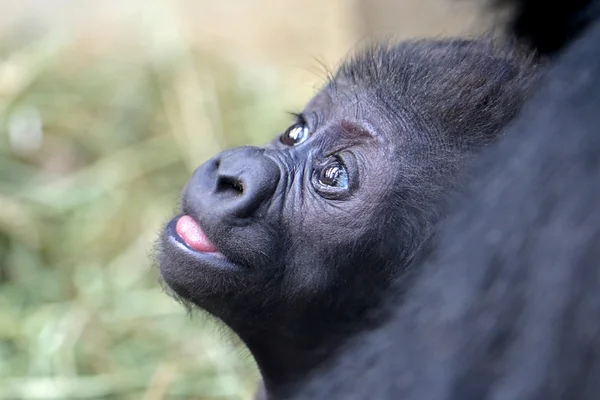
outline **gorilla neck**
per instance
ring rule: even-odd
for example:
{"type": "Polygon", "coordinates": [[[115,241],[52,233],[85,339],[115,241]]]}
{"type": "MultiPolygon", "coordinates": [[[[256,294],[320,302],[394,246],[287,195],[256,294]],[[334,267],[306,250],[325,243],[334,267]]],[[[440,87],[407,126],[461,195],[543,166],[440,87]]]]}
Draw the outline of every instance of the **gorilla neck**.
{"type": "Polygon", "coordinates": [[[271,395],[282,394],[291,390],[311,371],[317,367],[323,360],[335,350],[336,345],[324,345],[322,342],[324,338],[312,337],[299,337],[281,332],[276,333],[270,332],[263,332],[263,338],[255,337],[245,340],[258,365],[267,391],[271,395]]]}
{"type": "MultiPolygon", "coordinates": [[[[367,329],[374,329],[387,319],[391,308],[381,306],[383,298],[390,303],[401,302],[405,292],[404,288],[409,287],[415,276],[418,269],[397,267],[395,268],[363,268],[356,271],[356,282],[360,282],[360,286],[343,287],[343,291],[329,291],[324,298],[316,298],[291,304],[282,302],[274,302],[267,306],[263,301],[249,306],[250,301],[240,302],[232,306],[222,320],[236,333],[249,349],[256,361],[262,375],[267,393],[274,398],[284,398],[291,393],[315,370],[332,357],[335,352],[348,341],[367,329]],[[388,285],[394,275],[402,275],[402,284],[397,283],[393,292],[388,291],[388,285]],[[370,286],[365,287],[361,282],[370,282],[370,286]]],[[[407,265],[406,258],[386,265],[407,265]]],[[[421,260],[418,256],[413,256],[410,261],[417,262],[421,260]]],[[[420,253],[426,253],[427,245],[423,247],[420,253]]],[[[378,265],[385,265],[383,261],[378,265]]]]}
{"type": "MultiPolygon", "coordinates": [[[[271,313],[271,322],[263,325],[258,329],[254,326],[229,324],[247,346],[257,363],[263,378],[266,389],[270,396],[280,397],[292,391],[313,370],[317,368],[337,350],[343,343],[367,327],[371,328],[378,325],[384,318],[384,312],[372,304],[367,305],[363,303],[351,308],[352,312],[340,314],[329,310],[307,307],[303,310],[298,310],[275,313],[271,313]],[[377,313],[370,311],[377,309],[377,313]]],[[[264,308],[260,314],[265,315],[264,308]]]]}

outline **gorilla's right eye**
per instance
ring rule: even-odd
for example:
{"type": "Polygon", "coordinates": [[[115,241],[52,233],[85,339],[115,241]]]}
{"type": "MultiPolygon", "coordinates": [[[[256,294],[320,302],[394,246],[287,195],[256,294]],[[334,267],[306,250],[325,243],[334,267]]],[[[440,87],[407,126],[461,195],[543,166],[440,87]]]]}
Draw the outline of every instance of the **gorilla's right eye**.
{"type": "Polygon", "coordinates": [[[310,132],[308,127],[303,123],[298,123],[293,125],[284,132],[280,137],[280,141],[284,144],[290,146],[294,146],[304,142],[310,137],[310,132]]]}
{"type": "Polygon", "coordinates": [[[344,165],[337,159],[333,159],[322,168],[319,174],[318,181],[321,185],[332,187],[345,190],[348,189],[349,181],[348,174],[344,165]]]}
{"type": "MultiPolygon", "coordinates": [[[[313,161],[313,168],[311,182],[313,187],[320,196],[327,199],[340,200],[348,196],[351,192],[351,186],[356,187],[356,177],[351,182],[350,178],[351,174],[343,160],[337,156],[331,156],[322,161],[316,160],[313,161]]],[[[350,171],[355,171],[353,164],[353,157],[349,153],[345,159],[350,162],[350,171]]]]}

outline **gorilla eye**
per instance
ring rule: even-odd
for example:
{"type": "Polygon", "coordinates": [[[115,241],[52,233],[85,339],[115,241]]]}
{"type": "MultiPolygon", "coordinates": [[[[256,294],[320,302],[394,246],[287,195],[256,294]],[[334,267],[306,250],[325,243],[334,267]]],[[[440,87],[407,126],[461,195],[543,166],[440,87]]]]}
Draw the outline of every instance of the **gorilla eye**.
{"type": "Polygon", "coordinates": [[[349,186],[349,181],[348,174],[344,165],[337,159],[333,159],[333,160],[324,165],[319,173],[318,180],[321,185],[332,187],[340,189],[347,189],[349,186]]]}
{"type": "Polygon", "coordinates": [[[280,141],[284,144],[290,146],[294,146],[300,144],[305,141],[310,137],[310,132],[308,128],[305,124],[298,123],[293,125],[284,132],[280,137],[280,141]]]}

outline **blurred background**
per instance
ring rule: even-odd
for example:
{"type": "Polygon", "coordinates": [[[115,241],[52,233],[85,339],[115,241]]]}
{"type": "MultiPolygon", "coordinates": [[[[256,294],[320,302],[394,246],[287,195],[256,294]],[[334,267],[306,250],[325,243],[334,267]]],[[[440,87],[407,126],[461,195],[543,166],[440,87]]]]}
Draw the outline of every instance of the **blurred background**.
{"type": "Polygon", "coordinates": [[[227,331],[203,315],[187,315],[184,309],[161,291],[151,253],[161,225],[172,216],[184,183],[194,168],[220,149],[240,144],[263,144],[290,123],[286,111],[299,110],[346,54],[367,38],[390,33],[400,38],[429,35],[470,34],[484,29],[472,1],[426,0],[129,0],[0,0],[0,399],[252,399],[258,374],[251,358],[227,331]]]}

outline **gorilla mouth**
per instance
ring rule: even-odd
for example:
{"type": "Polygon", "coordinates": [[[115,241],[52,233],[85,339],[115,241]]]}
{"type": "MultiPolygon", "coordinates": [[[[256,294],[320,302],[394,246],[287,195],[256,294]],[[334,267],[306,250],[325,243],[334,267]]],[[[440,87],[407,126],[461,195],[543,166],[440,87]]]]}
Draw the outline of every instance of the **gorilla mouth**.
{"type": "Polygon", "coordinates": [[[217,249],[204,232],[197,221],[192,217],[188,215],[183,215],[176,219],[175,225],[173,230],[176,237],[178,239],[190,249],[196,252],[203,253],[209,253],[216,256],[224,257],[217,249]]]}
{"type": "Polygon", "coordinates": [[[188,215],[182,215],[177,221],[175,228],[176,232],[183,241],[192,249],[197,251],[210,253],[217,252],[216,248],[210,241],[201,228],[198,222],[188,215]]]}

